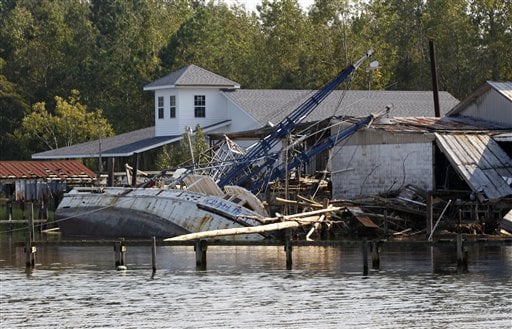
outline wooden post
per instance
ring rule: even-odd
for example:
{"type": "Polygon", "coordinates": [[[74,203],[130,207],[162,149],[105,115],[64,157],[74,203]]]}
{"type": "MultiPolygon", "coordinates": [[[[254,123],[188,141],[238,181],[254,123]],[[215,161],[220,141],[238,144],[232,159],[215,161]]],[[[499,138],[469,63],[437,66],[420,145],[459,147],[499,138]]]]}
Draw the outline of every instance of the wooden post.
{"type": "Polygon", "coordinates": [[[157,237],[153,236],[152,253],[152,270],[153,276],[156,272],[156,238],[157,237]]]}
{"type": "Polygon", "coordinates": [[[430,190],[427,194],[426,203],[426,236],[428,237],[431,235],[433,227],[433,194],[430,190]]]}
{"type": "Polygon", "coordinates": [[[34,217],[34,203],[35,202],[31,201],[31,213],[29,219],[29,229],[31,230],[31,234],[32,240],[35,236],[35,232],[34,217]]]}
{"type": "Polygon", "coordinates": [[[12,234],[13,228],[12,220],[13,210],[13,199],[10,195],[9,197],[9,200],[7,206],[8,216],[8,220],[10,221],[8,229],[9,233],[12,234]]]}
{"type": "Polygon", "coordinates": [[[286,235],[285,239],[285,243],[284,248],[286,255],[286,268],[287,270],[291,270],[292,268],[292,249],[291,234],[291,230],[289,229],[287,229],[285,235],[286,235]]]}
{"type": "Polygon", "coordinates": [[[24,249],[26,257],[26,269],[29,270],[33,269],[35,266],[35,259],[36,247],[32,245],[32,239],[31,230],[29,226],[28,231],[26,237],[25,247],[24,249]]]}
{"type": "Polygon", "coordinates": [[[108,173],[107,184],[108,187],[113,187],[114,185],[115,177],[114,179],[115,163],[115,159],[114,157],[110,157],[108,158],[107,159],[107,169],[108,173]]]}
{"type": "Polygon", "coordinates": [[[368,244],[367,239],[365,236],[363,239],[363,275],[368,275],[368,244]]]}
{"type": "Polygon", "coordinates": [[[387,215],[388,217],[387,209],[385,209],[384,212],[384,235],[387,236],[388,236],[388,224],[387,215]]]}
{"type": "Polygon", "coordinates": [[[132,177],[131,187],[136,187],[137,185],[137,176],[139,161],[139,155],[138,153],[134,153],[133,157],[134,164],[133,162],[132,177]]]}
{"type": "Polygon", "coordinates": [[[194,248],[196,255],[196,269],[199,270],[206,270],[207,266],[207,241],[205,240],[197,240],[194,246],[194,248]]]}
{"type": "Polygon", "coordinates": [[[372,269],[380,269],[380,247],[379,242],[372,241],[374,242],[371,243],[372,261],[372,269]]]}
{"type": "Polygon", "coordinates": [[[457,251],[457,269],[460,270],[466,270],[467,268],[467,250],[464,250],[462,235],[463,234],[459,233],[457,235],[456,245],[457,251]]]}
{"type": "Polygon", "coordinates": [[[119,239],[121,240],[117,242],[116,241],[114,246],[115,258],[115,262],[116,270],[120,271],[125,270],[127,269],[125,257],[126,251],[126,246],[123,239],[119,239]]]}

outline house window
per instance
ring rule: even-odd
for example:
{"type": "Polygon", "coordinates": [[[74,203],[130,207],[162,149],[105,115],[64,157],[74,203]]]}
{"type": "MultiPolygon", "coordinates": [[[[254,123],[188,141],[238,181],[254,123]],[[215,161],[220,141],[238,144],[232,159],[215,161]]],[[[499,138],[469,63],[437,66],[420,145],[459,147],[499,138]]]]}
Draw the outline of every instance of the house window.
{"type": "Polygon", "coordinates": [[[172,95],[169,100],[170,100],[170,118],[175,118],[176,116],[176,96],[172,95]]]}
{"type": "Polygon", "coordinates": [[[205,96],[203,95],[195,95],[194,98],[194,114],[196,118],[199,117],[205,117],[206,112],[205,111],[205,96]]]}
{"type": "Polygon", "coordinates": [[[163,119],[164,117],[164,98],[162,97],[158,97],[158,107],[157,105],[158,113],[158,117],[159,119],[163,119]]]}

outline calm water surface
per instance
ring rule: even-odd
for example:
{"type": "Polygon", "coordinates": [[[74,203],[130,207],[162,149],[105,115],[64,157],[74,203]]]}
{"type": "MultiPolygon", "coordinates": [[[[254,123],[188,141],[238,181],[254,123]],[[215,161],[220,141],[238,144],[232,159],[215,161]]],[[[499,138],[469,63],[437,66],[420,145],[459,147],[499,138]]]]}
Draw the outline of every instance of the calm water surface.
{"type": "Polygon", "coordinates": [[[23,250],[9,243],[4,235],[2,239],[0,246],[0,328],[313,328],[512,328],[512,246],[487,246],[483,244],[470,246],[468,271],[457,273],[452,247],[407,246],[383,245],[380,270],[371,270],[368,276],[362,276],[362,254],[359,246],[335,247],[294,247],[293,270],[285,270],[285,255],[282,247],[208,247],[208,270],[195,271],[195,254],[192,247],[157,247],[157,274],[151,278],[151,248],[128,246],[126,257],[129,269],[124,272],[114,271],[113,247],[38,247],[36,269],[28,275],[25,271],[23,250]]]}

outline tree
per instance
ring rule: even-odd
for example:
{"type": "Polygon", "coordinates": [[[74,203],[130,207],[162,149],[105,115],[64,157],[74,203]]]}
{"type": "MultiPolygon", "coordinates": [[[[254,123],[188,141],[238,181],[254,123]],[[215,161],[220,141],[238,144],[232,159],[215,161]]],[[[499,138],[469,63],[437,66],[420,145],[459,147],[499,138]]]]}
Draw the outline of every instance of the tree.
{"type": "Polygon", "coordinates": [[[47,112],[45,102],[39,102],[33,105],[32,112],[23,118],[21,129],[17,131],[17,136],[22,140],[29,142],[36,142],[32,145],[39,145],[39,151],[58,148],[80,143],[113,135],[113,129],[107,120],[102,115],[102,110],[98,109],[93,112],[87,111],[87,106],[80,103],[79,91],[73,90],[70,96],[66,99],[56,96],[54,114],[47,112]]]}
{"type": "MultiPolygon", "coordinates": [[[[19,159],[27,156],[24,149],[16,145],[16,141],[14,137],[14,131],[21,123],[24,114],[29,108],[17,90],[17,86],[11,82],[2,74],[0,74],[0,151],[0,159],[6,160],[11,159],[19,159]]],[[[5,62],[4,60],[0,58],[0,73],[2,73],[5,62]]]]}
{"type": "Polygon", "coordinates": [[[158,71],[160,63],[159,53],[161,48],[174,33],[178,23],[183,19],[178,15],[184,11],[183,7],[187,5],[184,1],[142,1],[92,0],[91,5],[91,20],[98,33],[95,41],[94,76],[87,94],[95,100],[94,106],[106,109],[106,115],[115,126],[116,130],[122,132],[149,126],[153,124],[153,113],[149,104],[153,98],[142,93],[142,87],[154,77],[154,73],[158,71]],[[178,9],[174,15],[173,10],[178,9]]]}
{"type": "Polygon", "coordinates": [[[424,12],[425,30],[426,38],[434,40],[435,45],[437,62],[439,69],[439,88],[442,90],[448,90],[456,97],[461,98],[473,91],[480,78],[481,72],[475,64],[475,58],[479,58],[478,51],[478,45],[474,36],[478,34],[467,13],[467,0],[455,0],[448,2],[441,0],[428,1],[424,12]]]}
{"type": "MultiPolygon", "coordinates": [[[[156,166],[161,170],[192,165],[192,160],[189,142],[189,132],[184,132],[181,139],[179,142],[163,146],[157,157],[156,166]]],[[[195,127],[195,137],[191,139],[194,156],[195,164],[203,164],[208,162],[208,159],[205,153],[207,151],[208,147],[204,133],[199,124],[195,127]]]]}
{"type": "Polygon", "coordinates": [[[83,87],[82,81],[89,81],[90,75],[91,51],[94,49],[91,44],[93,31],[87,18],[89,12],[87,3],[82,1],[20,1],[6,15],[0,30],[0,37],[3,41],[2,55],[8,63],[5,73],[8,78],[22,88],[27,102],[32,103],[38,101],[53,102],[54,95],[64,94],[72,88],[79,88],[83,87]]]}
{"type": "Polygon", "coordinates": [[[512,79],[512,65],[510,62],[510,55],[512,51],[512,8],[512,2],[509,0],[495,1],[497,0],[469,0],[469,5],[470,17],[477,31],[476,35],[479,46],[476,53],[478,61],[474,64],[480,68],[482,79],[493,80],[512,79]]]}
{"type": "Polygon", "coordinates": [[[209,2],[208,4],[197,3],[186,19],[161,53],[163,70],[167,73],[190,64],[194,64],[235,80],[245,87],[249,86],[253,87],[258,84],[257,76],[252,74],[257,58],[254,50],[261,45],[258,41],[259,29],[254,16],[250,16],[238,6],[229,8],[226,4],[209,2]]]}
{"type": "Polygon", "coordinates": [[[306,76],[302,75],[300,64],[305,59],[307,52],[306,41],[303,37],[306,35],[308,30],[306,17],[298,4],[297,0],[277,0],[275,1],[263,0],[262,5],[258,7],[264,38],[263,45],[260,49],[259,56],[266,59],[266,65],[262,73],[266,76],[268,88],[285,89],[302,88],[308,79],[306,76]]]}

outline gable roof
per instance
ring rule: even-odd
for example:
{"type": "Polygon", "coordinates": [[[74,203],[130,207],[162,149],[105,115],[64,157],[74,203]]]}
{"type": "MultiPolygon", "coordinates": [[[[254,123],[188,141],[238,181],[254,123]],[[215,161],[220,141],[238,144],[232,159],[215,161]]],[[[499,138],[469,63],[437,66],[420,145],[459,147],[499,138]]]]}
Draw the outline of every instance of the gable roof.
{"type": "Polygon", "coordinates": [[[88,168],[78,160],[67,160],[65,161],[0,161],[0,180],[29,179],[46,179],[66,181],[86,178],[89,179],[95,179],[96,176],[94,172],[88,168]]]}
{"type": "Polygon", "coordinates": [[[483,85],[478,88],[456,106],[452,109],[445,115],[450,116],[454,116],[462,111],[491,89],[496,90],[500,94],[507,99],[512,102],[512,81],[505,82],[487,81],[483,85]]]}
{"type": "MultiPolygon", "coordinates": [[[[397,117],[432,117],[434,113],[433,95],[431,91],[407,91],[359,90],[334,90],[304,121],[312,121],[321,120],[335,115],[340,116],[364,116],[384,110],[386,106],[391,106],[390,116],[397,117]]],[[[309,97],[314,94],[315,90],[242,90],[225,91],[224,95],[234,103],[251,115],[261,124],[265,124],[269,122],[276,123],[280,121],[309,97]]],[[[447,92],[439,92],[440,110],[442,116],[459,103],[457,99],[447,92]]]]}
{"type": "Polygon", "coordinates": [[[239,84],[233,81],[195,65],[191,64],[171,73],[144,86],[142,89],[146,91],[183,86],[195,87],[202,86],[224,88],[240,88],[239,84]]]}

